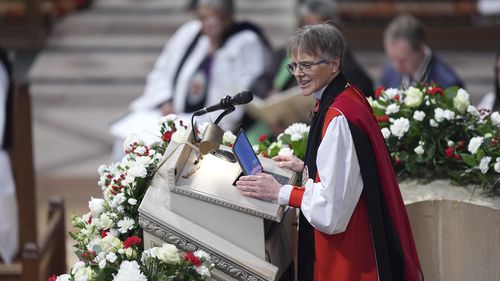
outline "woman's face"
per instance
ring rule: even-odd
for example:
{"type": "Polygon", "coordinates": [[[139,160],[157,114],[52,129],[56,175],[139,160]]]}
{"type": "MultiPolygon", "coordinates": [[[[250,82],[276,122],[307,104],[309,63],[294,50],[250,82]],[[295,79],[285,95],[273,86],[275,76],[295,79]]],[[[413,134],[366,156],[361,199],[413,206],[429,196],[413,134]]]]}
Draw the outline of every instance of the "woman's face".
{"type": "Polygon", "coordinates": [[[213,40],[217,40],[221,38],[226,30],[231,24],[231,17],[226,12],[208,7],[202,6],[197,9],[197,14],[198,18],[201,22],[202,26],[202,33],[208,37],[213,40]]]}
{"type": "Polygon", "coordinates": [[[328,85],[339,72],[338,70],[340,61],[339,58],[332,60],[326,60],[322,57],[312,56],[304,53],[299,50],[296,55],[291,56],[292,64],[298,65],[293,72],[303,95],[308,96],[328,85]],[[300,65],[305,65],[311,67],[303,67],[301,69],[300,65]]]}

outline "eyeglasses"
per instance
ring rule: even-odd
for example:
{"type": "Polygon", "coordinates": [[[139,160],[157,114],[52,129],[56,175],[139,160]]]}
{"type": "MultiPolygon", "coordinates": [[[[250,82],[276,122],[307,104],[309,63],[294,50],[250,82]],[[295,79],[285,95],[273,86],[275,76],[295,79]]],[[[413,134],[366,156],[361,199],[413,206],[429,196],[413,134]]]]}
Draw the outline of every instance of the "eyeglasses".
{"type": "Polygon", "coordinates": [[[311,70],[314,65],[318,65],[319,64],[328,62],[328,60],[324,59],[321,60],[316,62],[304,62],[294,63],[290,63],[286,65],[286,68],[290,74],[294,74],[298,66],[299,70],[305,73],[310,73],[311,70]]]}

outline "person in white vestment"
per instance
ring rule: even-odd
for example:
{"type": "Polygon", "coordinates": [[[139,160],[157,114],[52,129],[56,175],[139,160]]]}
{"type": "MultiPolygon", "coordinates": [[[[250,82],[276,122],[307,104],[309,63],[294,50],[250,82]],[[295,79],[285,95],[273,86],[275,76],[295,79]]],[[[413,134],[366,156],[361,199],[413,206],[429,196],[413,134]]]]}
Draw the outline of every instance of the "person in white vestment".
{"type": "MultiPolygon", "coordinates": [[[[269,44],[258,27],[252,24],[234,21],[234,5],[232,0],[199,0],[197,6],[197,19],[187,22],[179,28],[166,44],[151,73],[148,75],[144,93],[130,105],[131,114],[138,114],[156,112],[158,119],[161,115],[176,114],[188,122],[193,112],[207,106],[218,104],[223,97],[227,95],[232,96],[244,90],[248,90],[253,82],[264,70],[267,62],[271,56],[269,44]]],[[[237,106],[235,111],[222,119],[220,125],[224,130],[237,129],[244,112],[244,107],[237,106]]],[[[210,113],[197,120],[198,122],[209,121],[214,122],[220,111],[210,113]]],[[[132,128],[137,125],[131,122],[125,127],[130,134],[133,130],[140,131],[140,127],[132,128]]],[[[153,128],[144,136],[159,134],[153,128]]]]}
{"type": "Polygon", "coordinates": [[[18,249],[19,230],[18,229],[18,215],[15,185],[9,156],[6,149],[11,145],[12,132],[10,127],[11,123],[10,116],[10,104],[12,96],[11,88],[11,68],[5,52],[0,47],[0,260],[8,264],[14,259],[18,249]]]}

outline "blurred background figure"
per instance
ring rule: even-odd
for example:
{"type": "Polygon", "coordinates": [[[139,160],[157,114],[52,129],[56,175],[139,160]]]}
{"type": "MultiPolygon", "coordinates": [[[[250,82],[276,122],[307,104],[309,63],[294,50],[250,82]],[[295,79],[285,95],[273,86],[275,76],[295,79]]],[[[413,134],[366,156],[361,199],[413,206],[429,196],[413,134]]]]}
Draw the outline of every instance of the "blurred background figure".
{"type": "MultiPolygon", "coordinates": [[[[260,97],[266,97],[281,91],[297,86],[295,78],[286,70],[285,65],[291,62],[286,52],[286,48],[280,48],[274,52],[272,64],[258,80],[254,87],[253,92],[260,97]]],[[[330,24],[338,25],[340,22],[337,11],[337,2],[329,0],[312,0],[308,1],[304,1],[300,4],[297,12],[298,16],[298,27],[317,24],[329,21],[330,24]]],[[[357,86],[367,96],[373,96],[374,87],[372,81],[361,66],[356,60],[349,48],[346,48],[344,55],[343,72],[347,80],[357,86]]]]}
{"type": "Polygon", "coordinates": [[[398,16],[390,22],[384,33],[384,46],[387,57],[389,61],[385,66],[380,81],[380,85],[386,88],[397,88],[401,86],[407,88],[420,82],[430,82],[434,81],[444,88],[452,86],[464,87],[464,84],[454,71],[426,44],[426,36],[424,28],[420,21],[411,15],[405,14],[398,16]]]}
{"type": "Polygon", "coordinates": [[[18,224],[17,203],[15,185],[9,156],[7,150],[12,144],[11,112],[12,88],[12,68],[6,52],[0,46],[0,261],[2,260],[8,264],[12,262],[17,252],[18,246],[18,224]]]}
{"type": "Polygon", "coordinates": [[[481,108],[488,109],[494,111],[500,111],[500,50],[497,54],[494,67],[494,75],[495,73],[494,79],[495,83],[494,84],[494,91],[487,94],[481,99],[478,105],[478,108],[481,109],[481,108]]]}
{"type": "MultiPolygon", "coordinates": [[[[147,136],[151,133],[142,133],[145,111],[153,119],[162,115],[175,114],[188,121],[192,113],[206,106],[216,104],[226,95],[234,95],[244,90],[248,90],[256,78],[263,72],[271,54],[269,44],[258,27],[248,22],[235,22],[234,15],[234,4],[232,0],[198,0],[196,8],[197,19],[187,22],[178,29],[165,46],[152,71],[148,76],[143,95],[130,104],[131,114],[112,126],[112,131],[120,126],[119,138],[133,132],[147,136]]],[[[235,111],[224,118],[220,124],[223,129],[236,129],[244,113],[243,107],[237,107],[235,111]]],[[[213,112],[203,121],[214,121],[220,112],[213,112]]],[[[114,154],[121,149],[123,138],[115,144],[114,154]]],[[[145,131],[157,132],[153,128],[145,131]]]]}

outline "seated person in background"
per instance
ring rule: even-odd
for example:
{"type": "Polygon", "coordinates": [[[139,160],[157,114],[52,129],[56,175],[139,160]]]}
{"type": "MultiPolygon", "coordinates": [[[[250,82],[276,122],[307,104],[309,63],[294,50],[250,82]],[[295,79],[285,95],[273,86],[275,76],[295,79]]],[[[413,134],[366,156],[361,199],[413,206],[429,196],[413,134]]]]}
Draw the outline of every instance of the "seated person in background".
{"type": "Polygon", "coordinates": [[[482,108],[487,109],[494,111],[500,111],[500,52],[498,52],[496,58],[494,70],[495,76],[494,81],[495,79],[494,91],[487,94],[482,98],[477,107],[480,109],[482,108]]]}
{"type": "MultiPolygon", "coordinates": [[[[254,85],[253,91],[255,95],[263,98],[271,95],[277,92],[283,91],[298,85],[293,76],[285,68],[286,64],[291,62],[284,47],[275,51],[272,65],[266,71],[257,81],[254,85]]],[[[299,6],[298,15],[299,15],[298,28],[302,27],[306,25],[312,25],[330,21],[338,23],[337,16],[337,6],[336,2],[329,0],[310,0],[303,3],[299,6]]],[[[367,96],[373,96],[374,88],[372,81],[355,59],[352,52],[347,47],[344,56],[343,72],[347,80],[357,86],[367,96]]]]}
{"type": "Polygon", "coordinates": [[[12,70],[6,52],[0,47],[0,262],[10,263],[14,258],[18,249],[18,239],[19,233],[18,226],[17,203],[15,185],[9,156],[7,150],[12,144],[12,119],[11,115],[12,83],[12,70]]]}
{"type": "MultiPolygon", "coordinates": [[[[234,95],[244,90],[248,90],[256,78],[264,71],[266,64],[270,57],[270,51],[269,44],[257,27],[249,23],[238,23],[234,21],[234,5],[232,0],[199,0],[196,7],[197,18],[182,25],[169,40],[157,61],[152,72],[148,75],[144,93],[130,105],[132,114],[143,111],[158,111],[163,115],[176,114],[187,119],[196,111],[204,107],[218,103],[226,95],[234,95]]],[[[234,129],[243,115],[244,107],[236,107],[235,111],[223,119],[220,124],[224,130],[234,129]]],[[[206,119],[214,121],[220,112],[214,112],[206,115],[206,119]]],[[[122,125],[131,133],[133,128],[122,125]]]]}
{"type": "Polygon", "coordinates": [[[439,85],[444,88],[453,86],[464,87],[463,83],[460,79],[450,67],[436,55],[426,43],[426,36],[424,28],[419,20],[412,16],[404,14],[393,19],[386,29],[384,35],[384,46],[386,54],[390,62],[384,67],[380,82],[380,85],[386,88],[407,88],[421,82],[435,82],[439,85]]]}

